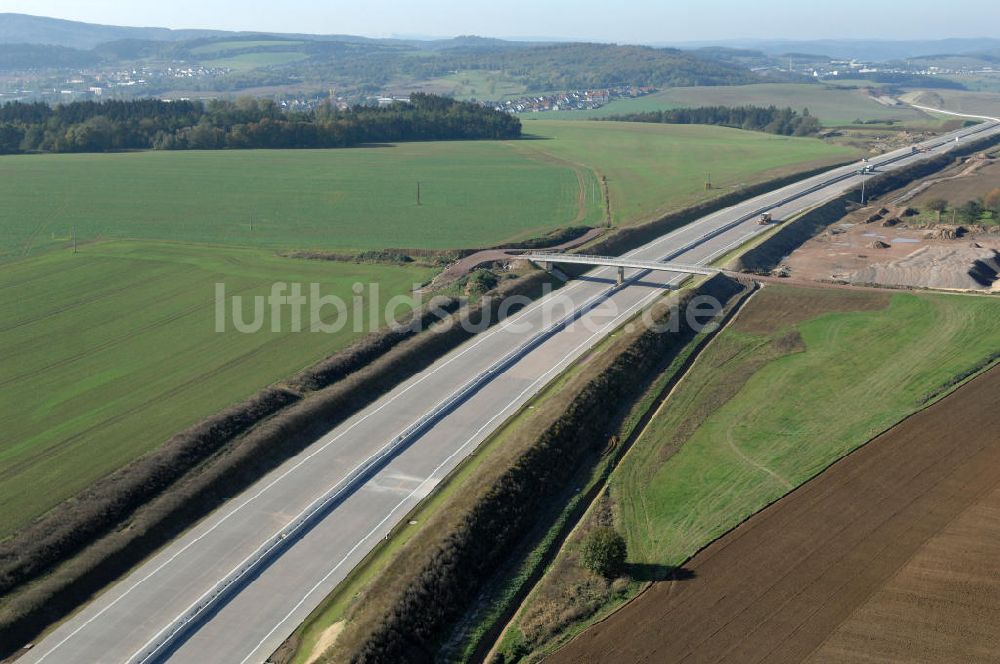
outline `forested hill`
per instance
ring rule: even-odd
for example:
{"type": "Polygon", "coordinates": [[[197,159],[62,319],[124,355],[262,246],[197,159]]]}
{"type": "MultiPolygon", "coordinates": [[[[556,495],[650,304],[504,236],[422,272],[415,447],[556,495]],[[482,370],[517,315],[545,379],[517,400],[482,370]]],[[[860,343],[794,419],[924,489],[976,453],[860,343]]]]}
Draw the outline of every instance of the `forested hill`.
{"type": "Polygon", "coordinates": [[[93,71],[143,68],[144,83],[127,93],[137,96],[159,96],[179,82],[155,73],[171,68],[203,67],[211,71],[202,78],[184,79],[182,86],[186,92],[227,93],[257,87],[314,86],[318,89],[334,88],[347,99],[374,96],[388,88],[440,92],[441,81],[453,76],[485,74],[525,93],[632,85],[657,87],[744,84],[761,80],[742,63],[720,61],[692,51],[644,46],[591,43],[549,43],[510,41],[468,36],[434,40],[364,38],[345,35],[301,35],[258,33],[229,33],[101,26],[0,12],[0,72],[89,69],[93,71]]]}
{"type": "MultiPolygon", "coordinates": [[[[502,66],[511,72],[524,76],[529,89],[560,90],[623,85],[666,87],[676,86],[731,85],[759,82],[759,78],[743,67],[701,57],[697,54],[676,49],[625,45],[582,43],[571,43],[517,49],[503,54],[502,66]]],[[[479,57],[476,66],[485,67],[498,64],[498,59],[487,54],[479,57]]]]}
{"type": "Polygon", "coordinates": [[[88,49],[105,42],[127,39],[175,40],[201,37],[225,35],[226,31],[210,30],[172,30],[164,28],[150,28],[111,26],[16,13],[0,13],[0,44],[45,44],[82,49],[88,49]]]}
{"type": "Polygon", "coordinates": [[[37,152],[100,152],[139,149],[335,148],[370,143],[441,140],[508,139],[520,137],[522,123],[511,115],[474,104],[426,94],[415,94],[408,103],[398,102],[386,107],[359,106],[343,111],[327,106],[305,113],[285,113],[270,100],[242,99],[236,102],[217,100],[204,104],[189,101],[169,102],[149,99],[130,101],[79,102],[52,107],[42,103],[0,105],[0,153],[37,152]]]}

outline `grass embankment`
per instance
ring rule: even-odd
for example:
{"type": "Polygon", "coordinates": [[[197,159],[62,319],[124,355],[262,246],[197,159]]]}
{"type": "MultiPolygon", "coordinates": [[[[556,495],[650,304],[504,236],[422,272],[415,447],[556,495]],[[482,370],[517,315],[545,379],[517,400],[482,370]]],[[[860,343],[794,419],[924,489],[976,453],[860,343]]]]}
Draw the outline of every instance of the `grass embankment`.
{"type": "Polygon", "coordinates": [[[641,223],[748,186],[794,173],[845,161],[858,154],[855,150],[808,138],[793,138],[720,127],[693,125],[665,125],[619,122],[586,123],[539,120],[527,123],[524,132],[547,140],[525,141],[514,144],[523,152],[547,154],[567,162],[583,165],[607,177],[613,222],[620,225],[641,223]],[[709,177],[714,188],[707,190],[705,184],[709,177]]]}
{"type": "MultiPolygon", "coordinates": [[[[162,443],[170,435],[341,348],[361,336],[352,322],[336,333],[292,332],[288,307],[284,308],[280,332],[271,332],[269,313],[261,332],[238,333],[229,318],[226,334],[215,332],[215,282],[225,282],[228,294],[244,296],[244,320],[254,318],[248,296],[268,296],[272,283],[281,281],[319,284],[323,295],[335,294],[350,303],[353,283],[379,283],[383,297],[404,294],[433,273],[430,268],[291,260],[263,250],[129,242],[86,245],[76,254],[60,251],[0,268],[0,359],[4,368],[0,398],[0,429],[5,433],[0,451],[0,537],[7,534],[110,471],[162,443]]],[[[329,306],[323,313],[328,322],[337,315],[329,306]]],[[[302,319],[309,326],[308,307],[302,319]]]]}
{"type": "Polygon", "coordinates": [[[516,658],[557,646],[641,587],[640,581],[663,577],[706,544],[901,419],[930,403],[995,356],[1000,343],[1000,302],[987,298],[923,294],[895,294],[772,286],[753,297],[734,322],[709,345],[612,474],[608,504],[597,506],[578,531],[583,532],[604,512],[627,536],[631,577],[610,585],[583,570],[577,558],[578,536],[568,542],[507,633],[501,651],[516,658]]]}
{"type": "MultiPolygon", "coordinates": [[[[859,119],[864,121],[879,120],[896,120],[907,123],[926,124],[934,122],[929,116],[915,109],[904,107],[892,107],[881,104],[870,97],[865,90],[844,88],[820,84],[767,83],[741,86],[685,87],[672,88],[634,99],[617,100],[593,111],[568,111],[543,114],[545,119],[585,119],[604,118],[612,115],[635,113],[683,107],[714,106],[740,106],[744,105],[790,107],[800,112],[805,107],[826,126],[848,125],[859,119]]],[[[531,132],[534,122],[526,124],[526,130],[531,132]]],[[[859,86],[870,85],[859,81],[859,86]]]]}

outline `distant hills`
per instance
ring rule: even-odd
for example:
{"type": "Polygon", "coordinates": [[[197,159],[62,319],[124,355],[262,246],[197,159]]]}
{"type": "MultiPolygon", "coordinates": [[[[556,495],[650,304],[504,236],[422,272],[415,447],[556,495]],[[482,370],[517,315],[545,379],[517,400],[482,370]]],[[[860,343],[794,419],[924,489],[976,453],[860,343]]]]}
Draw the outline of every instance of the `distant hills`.
{"type": "Polygon", "coordinates": [[[446,39],[429,39],[401,38],[379,39],[357,36],[336,34],[332,35],[213,30],[205,29],[174,29],[154,27],[134,27],[105,25],[14,13],[0,13],[0,44],[29,44],[51,45],[84,50],[88,50],[111,42],[124,41],[141,41],[174,42],[216,38],[274,37],[280,39],[382,44],[417,47],[428,50],[437,50],[455,47],[461,47],[480,50],[494,48],[499,45],[516,46],[539,42],[521,42],[474,36],[462,36],[446,39]]]}
{"type": "Polygon", "coordinates": [[[270,89],[309,86],[320,89],[334,88],[349,97],[372,95],[390,88],[405,93],[415,90],[448,94],[458,88],[465,89],[456,96],[492,99],[500,88],[510,93],[624,86],[730,85],[759,81],[743,64],[727,62],[676,49],[613,44],[521,42],[471,36],[426,41],[414,39],[376,39],[343,35],[308,35],[117,27],[14,14],[0,14],[0,70],[32,70],[36,76],[44,76],[47,70],[143,66],[150,75],[130,91],[136,94],[166,94],[179,84],[186,93],[224,93],[263,87],[270,89]],[[179,83],[162,72],[177,65],[206,67],[209,72],[179,83]]]}
{"type": "Polygon", "coordinates": [[[1000,51],[1000,39],[945,39],[932,41],[792,40],[756,40],[684,44],[685,48],[601,43],[514,41],[470,36],[427,40],[404,37],[378,39],[347,35],[321,35],[111,26],[11,13],[0,13],[0,71],[24,73],[32,88],[53,96],[87,94],[90,85],[106,85],[110,75],[113,84],[97,91],[126,97],[167,95],[206,97],[264,90],[268,93],[287,90],[336,91],[339,98],[355,101],[381,95],[422,91],[470,99],[495,100],[554,91],[570,91],[588,88],[738,85],[764,81],[810,82],[808,67],[831,58],[883,61],[953,54],[947,57],[995,62],[1000,51]],[[801,65],[796,73],[785,71],[786,63],[801,65]],[[66,72],[75,72],[66,91],[66,72]]]}
{"type": "Polygon", "coordinates": [[[773,56],[783,56],[789,54],[818,54],[837,59],[855,59],[876,62],[882,62],[929,56],[981,54],[1000,54],[1000,38],[947,38],[935,40],[812,40],[806,41],[784,40],[729,40],[662,44],[686,49],[701,48],[747,49],[773,56]]]}
{"type": "MultiPolygon", "coordinates": [[[[385,40],[347,35],[330,35],[248,32],[198,29],[173,29],[154,27],[134,27],[103,25],[15,13],[0,13],[0,44],[40,44],[87,50],[109,42],[128,40],[172,42],[209,38],[263,35],[282,38],[313,41],[331,41],[406,46],[423,50],[443,50],[458,48],[483,51],[543,44],[567,43],[566,40],[542,40],[516,41],[470,36],[463,36],[447,39],[396,37],[385,40]]],[[[933,40],[867,40],[855,39],[795,40],[735,40],[659,43],[651,46],[677,48],[684,50],[720,47],[731,50],[742,49],[772,56],[791,54],[820,54],[834,58],[853,58],[875,61],[886,61],[937,55],[1000,54],[1000,38],[945,38],[933,40]]]]}
{"type": "Polygon", "coordinates": [[[103,25],[13,13],[0,13],[0,44],[12,44],[23,43],[52,45],[80,49],[90,49],[106,42],[129,39],[172,41],[224,35],[225,31],[201,30],[173,30],[165,28],[145,27],[126,27],[103,25]]]}

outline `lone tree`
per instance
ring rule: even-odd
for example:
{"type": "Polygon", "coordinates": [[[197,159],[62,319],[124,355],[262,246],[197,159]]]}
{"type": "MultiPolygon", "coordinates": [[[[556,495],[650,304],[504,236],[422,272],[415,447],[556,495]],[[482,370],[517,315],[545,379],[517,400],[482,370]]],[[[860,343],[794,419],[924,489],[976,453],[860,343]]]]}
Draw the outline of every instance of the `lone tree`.
{"type": "Polygon", "coordinates": [[[587,569],[607,579],[612,579],[618,576],[624,568],[627,552],[625,539],[611,527],[599,527],[592,531],[584,540],[582,552],[582,562],[587,569]]]}
{"type": "Polygon", "coordinates": [[[948,207],[948,202],[945,200],[938,197],[927,202],[926,206],[928,210],[932,211],[937,213],[937,222],[940,223],[942,214],[948,207]]]}

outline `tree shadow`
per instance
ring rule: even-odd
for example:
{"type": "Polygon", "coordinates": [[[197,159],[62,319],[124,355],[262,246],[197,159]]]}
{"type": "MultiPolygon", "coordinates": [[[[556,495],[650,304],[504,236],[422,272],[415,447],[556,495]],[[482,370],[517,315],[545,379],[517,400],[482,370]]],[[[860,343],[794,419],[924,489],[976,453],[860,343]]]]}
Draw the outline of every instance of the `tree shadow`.
{"type": "Polygon", "coordinates": [[[696,577],[695,572],[681,566],[673,566],[660,564],[638,563],[632,563],[625,566],[625,573],[632,579],[636,581],[683,581],[692,579],[696,577]]]}

